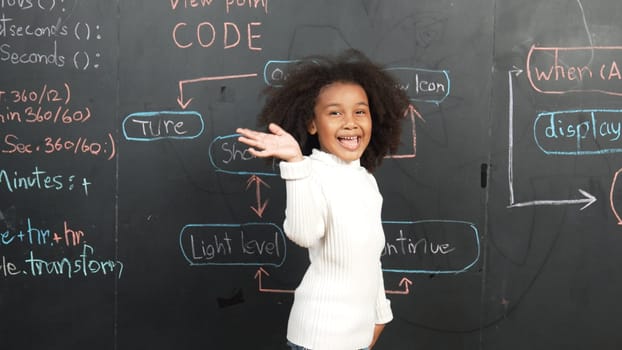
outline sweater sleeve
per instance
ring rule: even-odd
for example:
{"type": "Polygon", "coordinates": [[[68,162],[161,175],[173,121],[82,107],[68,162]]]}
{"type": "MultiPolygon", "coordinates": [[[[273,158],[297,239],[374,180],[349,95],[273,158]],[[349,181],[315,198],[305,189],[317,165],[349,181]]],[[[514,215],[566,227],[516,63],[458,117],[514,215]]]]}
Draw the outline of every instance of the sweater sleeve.
{"type": "Polygon", "coordinates": [[[285,220],[283,226],[285,232],[289,239],[298,245],[307,248],[312,246],[321,240],[324,235],[325,229],[326,203],[321,192],[321,188],[312,176],[312,161],[306,157],[303,161],[297,162],[282,162],[279,164],[282,178],[286,181],[286,201],[285,220]]]}
{"type": "Polygon", "coordinates": [[[385,289],[382,270],[379,262],[378,266],[379,280],[377,297],[376,302],[376,309],[375,324],[385,324],[390,322],[393,318],[392,311],[390,305],[390,300],[387,299],[385,293],[385,289]]]}

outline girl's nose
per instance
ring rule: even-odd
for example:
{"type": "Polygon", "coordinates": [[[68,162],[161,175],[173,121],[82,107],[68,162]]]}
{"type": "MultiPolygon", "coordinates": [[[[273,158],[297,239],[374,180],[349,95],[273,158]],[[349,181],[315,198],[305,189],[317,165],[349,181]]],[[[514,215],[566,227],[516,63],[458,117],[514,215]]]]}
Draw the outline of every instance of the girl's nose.
{"type": "Polygon", "coordinates": [[[356,124],[355,120],[355,116],[351,113],[347,113],[345,114],[344,115],[344,128],[350,129],[359,127],[356,124]]]}

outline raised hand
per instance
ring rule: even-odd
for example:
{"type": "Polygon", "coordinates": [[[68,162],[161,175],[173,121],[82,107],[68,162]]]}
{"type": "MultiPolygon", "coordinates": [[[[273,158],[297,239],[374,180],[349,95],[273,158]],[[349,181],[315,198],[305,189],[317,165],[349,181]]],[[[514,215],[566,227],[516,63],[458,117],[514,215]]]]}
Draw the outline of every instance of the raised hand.
{"type": "Polygon", "coordinates": [[[241,135],[238,140],[246,145],[250,146],[249,151],[254,156],[263,158],[268,157],[275,157],[285,161],[292,162],[304,160],[298,143],[294,137],[276,124],[272,123],[268,125],[269,133],[260,132],[244,128],[239,128],[235,131],[241,135]]]}

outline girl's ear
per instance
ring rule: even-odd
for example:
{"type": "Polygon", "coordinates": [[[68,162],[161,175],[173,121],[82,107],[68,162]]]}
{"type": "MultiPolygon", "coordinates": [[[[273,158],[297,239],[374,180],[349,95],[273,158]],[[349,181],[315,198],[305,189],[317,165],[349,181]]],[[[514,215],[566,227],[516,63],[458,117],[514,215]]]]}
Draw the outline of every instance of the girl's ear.
{"type": "Polygon", "coordinates": [[[317,132],[317,127],[316,127],[314,119],[312,119],[307,126],[307,130],[310,135],[315,135],[317,132]]]}

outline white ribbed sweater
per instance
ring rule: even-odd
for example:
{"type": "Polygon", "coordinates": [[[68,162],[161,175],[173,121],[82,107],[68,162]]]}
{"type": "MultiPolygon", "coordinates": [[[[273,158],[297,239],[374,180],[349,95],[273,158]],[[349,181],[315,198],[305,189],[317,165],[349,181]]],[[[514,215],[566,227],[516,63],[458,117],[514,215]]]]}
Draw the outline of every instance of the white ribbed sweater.
{"type": "Polygon", "coordinates": [[[348,163],[331,154],[314,149],[312,154],[299,162],[280,162],[281,177],[286,180],[286,217],[284,223],[284,232],[293,242],[308,249],[310,264],[300,284],[296,290],[288,325],[287,339],[293,343],[314,350],[352,350],[368,347],[372,340],[375,324],[383,324],[393,320],[389,301],[385,296],[380,257],[385,241],[381,220],[382,199],[374,177],[356,161],[348,163]]]}

